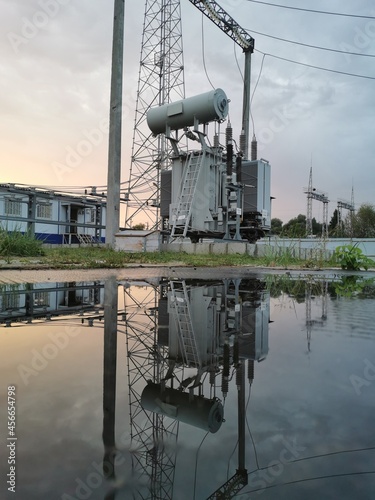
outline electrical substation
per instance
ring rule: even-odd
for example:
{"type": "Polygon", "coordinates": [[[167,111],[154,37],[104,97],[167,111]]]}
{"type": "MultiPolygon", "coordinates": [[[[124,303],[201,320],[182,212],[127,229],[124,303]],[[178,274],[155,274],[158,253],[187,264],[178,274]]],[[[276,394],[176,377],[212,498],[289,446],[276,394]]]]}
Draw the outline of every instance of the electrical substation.
{"type": "Polygon", "coordinates": [[[144,24],[148,30],[143,34],[132,154],[128,187],[125,194],[126,208],[125,229],[130,228],[134,217],[141,214],[147,218],[147,227],[161,231],[164,243],[189,240],[195,243],[204,238],[218,240],[254,242],[269,233],[271,222],[271,204],[270,187],[271,169],[268,161],[257,158],[257,146],[254,134],[250,149],[250,88],[251,58],[254,48],[254,39],[223,9],[214,1],[189,1],[206,16],[243,50],[245,60],[243,82],[241,134],[238,141],[234,140],[232,125],[227,119],[230,100],[234,101],[236,96],[227,96],[224,90],[218,88],[195,96],[185,97],[180,1],[163,1],[155,11],[146,7],[144,24]],[[214,128],[210,137],[209,126],[214,128]],[[193,142],[196,146],[188,149],[193,142]]]}

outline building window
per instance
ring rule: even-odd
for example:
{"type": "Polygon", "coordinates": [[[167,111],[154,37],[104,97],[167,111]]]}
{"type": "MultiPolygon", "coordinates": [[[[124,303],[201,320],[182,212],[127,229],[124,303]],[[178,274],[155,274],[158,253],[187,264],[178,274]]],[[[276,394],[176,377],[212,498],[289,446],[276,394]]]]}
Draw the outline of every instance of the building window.
{"type": "Polygon", "coordinates": [[[36,209],[36,216],[37,218],[46,219],[51,219],[52,217],[52,204],[47,203],[49,204],[43,203],[44,204],[38,203],[36,209]]]}
{"type": "Polygon", "coordinates": [[[41,292],[35,292],[34,295],[34,306],[39,307],[44,307],[49,306],[49,293],[44,291],[39,291],[41,292]]]}
{"type": "Polygon", "coordinates": [[[7,198],[5,200],[4,214],[10,216],[21,216],[22,214],[21,201],[16,200],[7,198]]]}
{"type": "Polygon", "coordinates": [[[2,294],[2,303],[1,307],[2,311],[19,310],[20,306],[20,295],[16,293],[10,293],[6,294],[2,294]]]}
{"type": "Polygon", "coordinates": [[[90,215],[90,223],[91,223],[95,224],[96,220],[96,213],[95,209],[91,209],[90,212],[91,212],[90,215]]]}

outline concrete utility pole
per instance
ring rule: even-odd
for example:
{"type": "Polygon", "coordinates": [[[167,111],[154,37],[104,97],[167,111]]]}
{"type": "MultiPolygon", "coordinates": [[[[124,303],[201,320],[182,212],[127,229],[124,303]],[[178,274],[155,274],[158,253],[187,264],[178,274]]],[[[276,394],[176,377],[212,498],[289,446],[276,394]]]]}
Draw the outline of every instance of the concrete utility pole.
{"type": "Polygon", "coordinates": [[[115,243],[115,234],[119,231],[120,211],[120,192],[121,170],[121,147],[122,113],[122,92],[123,70],[123,52],[124,30],[124,18],[125,0],[115,0],[114,5],[114,18],[113,37],[112,60],[111,83],[110,110],[109,147],[108,158],[107,195],[106,230],[106,245],[114,249],[115,243]]]}
{"type": "Polygon", "coordinates": [[[253,46],[251,46],[244,50],[245,56],[244,80],[243,99],[242,122],[242,130],[244,134],[245,140],[243,155],[243,157],[245,160],[249,159],[249,148],[250,126],[250,99],[251,101],[250,93],[251,71],[251,55],[253,51],[253,46]]]}

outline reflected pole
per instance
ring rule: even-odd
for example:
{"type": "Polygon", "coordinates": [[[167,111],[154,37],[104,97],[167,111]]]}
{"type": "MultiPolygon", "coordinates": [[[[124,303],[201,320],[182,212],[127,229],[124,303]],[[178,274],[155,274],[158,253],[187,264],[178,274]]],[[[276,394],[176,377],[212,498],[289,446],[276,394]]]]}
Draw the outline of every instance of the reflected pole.
{"type": "Polygon", "coordinates": [[[115,277],[111,277],[105,282],[104,293],[104,355],[103,378],[103,441],[104,447],[103,470],[104,477],[110,479],[115,477],[115,420],[116,386],[117,346],[117,326],[118,304],[118,284],[115,277]]]}

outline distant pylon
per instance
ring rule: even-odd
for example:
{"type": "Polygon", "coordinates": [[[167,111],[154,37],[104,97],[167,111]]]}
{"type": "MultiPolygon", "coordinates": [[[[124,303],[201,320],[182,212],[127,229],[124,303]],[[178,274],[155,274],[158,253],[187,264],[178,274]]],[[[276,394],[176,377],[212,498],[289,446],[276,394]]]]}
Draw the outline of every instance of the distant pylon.
{"type": "Polygon", "coordinates": [[[354,187],[352,187],[351,200],[350,202],[339,198],[337,205],[337,212],[338,214],[337,225],[340,231],[340,232],[344,232],[345,226],[346,224],[347,233],[348,231],[349,236],[352,236],[353,224],[353,218],[355,210],[354,199],[354,187]],[[345,224],[342,213],[343,209],[349,210],[349,224],[347,218],[345,224]]]}
{"type": "Polygon", "coordinates": [[[309,183],[308,188],[304,188],[307,195],[307,205],[306,228],[306,236],[310,236],[313,234],[312,221],[312,200],[314,199],[323,203],[323,214],[322,237],[324,238],[328,237],[328,205],[329,201],[328,196],[324,193],[313,188],[312,177],[312,165],[310,168],[309,183]]]}
{"type": "Polygon", "coordinates": [[[312,195],[313,191],[312,182],[312,167],[311,165],[310,170],[309,181],[307,193],[307,206],[306,227],[306,234],[307,236],[312,235],[313,232],[312,227],[312,195]]]}
{"type": "Polygon", "coordinates": [[[148,110],[152,107],[183,99],[185,95],[183,54],[180,0],[146,0],[141,51],[135,118],[130,170],[128,184],[125,189],[126,210],[125,219],[125,227],[131,227],[132,219],[136,217],[151,229],[159,228],[160,200],[160,179],[162,170],[168,169],[170,162],[170,151],[163,133],[154,138],[147,125],[146,119],[148,110]]]}
{"type": "Polygon", "coordinates": [[[355,211],[354,191],[354,186],[352,184],[351,201],[350,220],[350,237],[353,237],[353,226],[354,226],[353,222],[355,211]]]}

